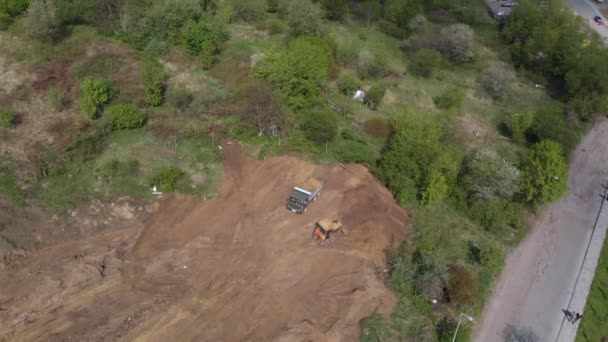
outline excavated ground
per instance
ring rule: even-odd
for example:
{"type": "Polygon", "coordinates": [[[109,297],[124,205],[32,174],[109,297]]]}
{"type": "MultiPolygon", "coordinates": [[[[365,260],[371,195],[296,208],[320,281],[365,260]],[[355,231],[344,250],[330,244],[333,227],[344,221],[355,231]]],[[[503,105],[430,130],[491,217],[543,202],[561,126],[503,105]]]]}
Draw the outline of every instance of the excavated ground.
{"type": "Polygon", "coordinates": [[[384,248],[406,238],[408,215],[393,200],[391,194],[362,166],[354,165],[329,167],[319,166],[291,157],[278,157],[260,161],[245,157],[240,144],[227,142],[223,146],[225,172],[218,199],[204,201],[181,195],[172,195],[163,199],[155,213],[143,222],[135,220],[127,225],[103,232],[82,240],[65,242],[29,255],[14,254],[4,258],[0,265],[0,341],[64,341],[68,340],[111,341],[354,341],[359,334],[358,321],[374,312],[387,313],[392,309],[396,299],[375,274],[384,263],[384,248]],[[285,201],[293,185],[311,176],[321,179],[326,183],[321,195],[303,215],[293,214],[285,208],[285,201]],[[348,234],[337,234],[323,243],[311,239],[314,222],[322,218],[341,219],[348,234]]]}

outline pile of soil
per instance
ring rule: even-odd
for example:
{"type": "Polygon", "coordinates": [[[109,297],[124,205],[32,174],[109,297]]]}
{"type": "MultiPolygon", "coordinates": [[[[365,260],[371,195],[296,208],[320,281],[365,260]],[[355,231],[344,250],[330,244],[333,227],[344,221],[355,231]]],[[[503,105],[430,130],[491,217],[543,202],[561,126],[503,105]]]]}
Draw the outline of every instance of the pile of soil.
{"type": "Polygon", "coordinates": [[[389,313],[396,299],[375,274],[384,262],[384,248],[406,238],[408,215],[393,200],[391,194],[363,167],[358,165],[323,167],[291,157],[278,157],[260,161],[245,157],[239,144],[228,142],[221,147],[226,167],[218,199],[204,201],[181,195],[171,195],[161,200],[158,210],[144,222],[137,220],[79,241],[71,241],[28,255],[8,255],[0,265],[0,340],[172,341],[303,341],[353,341],[359,334],[358,321],[374,312],[389,313]],[[293,186],[311,176],[321,179],[326,183],[320,196],[303,215],[293,214],[285,208],[286,199],[293,186]],[[348,234],[334,234],[330,240],[322,242],[311,240],[314,223],[323,218],[342,220],[348,234]]]}

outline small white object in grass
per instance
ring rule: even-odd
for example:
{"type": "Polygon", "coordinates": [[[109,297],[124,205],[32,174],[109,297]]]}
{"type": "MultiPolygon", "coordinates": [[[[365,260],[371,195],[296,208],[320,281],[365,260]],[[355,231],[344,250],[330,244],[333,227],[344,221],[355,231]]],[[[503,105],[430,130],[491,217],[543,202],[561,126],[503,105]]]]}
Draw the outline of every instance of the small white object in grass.
{"type": "Polygon", "coordinates": [[[219,149],[222,150],[222,146],[218,146],[219,149]]]}
{"type": "Polygon", "coordinates": [[[365,97],[365,92],[361,90],[357,90],[354,96],[353,97],[354,100],[359,102],[363,102],[365,97]]]}
{"type": "Polygon", "coordinates": [[[185,265],[184,264],[183,269],[187,269],[189,267],[185,265]]]}
{"type": "Polygon", "coordinates": [[[435,299],[433,299],[432,302],[433,304],[437,304],[438,301],[435,299]]]}

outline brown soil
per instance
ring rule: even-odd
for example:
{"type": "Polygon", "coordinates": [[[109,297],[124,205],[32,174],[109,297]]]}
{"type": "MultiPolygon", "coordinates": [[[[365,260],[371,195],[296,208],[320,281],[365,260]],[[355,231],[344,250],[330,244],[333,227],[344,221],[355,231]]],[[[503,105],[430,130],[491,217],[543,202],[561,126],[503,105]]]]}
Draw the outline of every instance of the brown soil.
{"type": "Polygon", "coordinates": [[[238,143],[225,143],[222,150],[225,162],[224,178],[218,199],[203,201],[182,195],[172,195],[163,199],[155,214],[144,222],[138,221],[76,241],[72,241],[28,255],[13,253],[0,262],[0,340],[33,341],[37,340],[60,341],[70,340],[103,341],[352,341],[358,336],[358,321],[374,312],[389,313],[396,300],[375,274],[384,260],[383,249],[393,242],[400,242],[406,238],[407,214],[363,166],[329,167],[317,166],[292,157],[277,157],[262,162],[245,157],[238,143]],[[285,199],[293,185],[310,176],[321,178],[326,184],[322,194],[303,216],[285,210],[285,199]],[[337,234],[323,243],[311,240],[314,221],[322,218],[340,219],[344,222],[347,235],[337,234]]]}

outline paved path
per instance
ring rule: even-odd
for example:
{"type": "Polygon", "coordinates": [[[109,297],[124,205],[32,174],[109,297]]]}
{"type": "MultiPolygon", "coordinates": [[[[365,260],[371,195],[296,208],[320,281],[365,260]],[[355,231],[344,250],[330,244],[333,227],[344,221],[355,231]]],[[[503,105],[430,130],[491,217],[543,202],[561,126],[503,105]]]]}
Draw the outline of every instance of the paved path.
{"type": "MultiPolygon", "coordinates": [[[[562,309],[570,307],[576,311],[583,311],[578,307],[583,305],[591,282],[590,269],[591,264],[587,263],[587,271],[579,274],[596,221],[603,202],[602,196],[606,192],[602,185],[608,185],[608,121],[603,121],[595,126],[585,137],[573,154],[570,164],[569,192],[564,198],[548,207],[543,211],[529,234],[507,259],[506,265],[487,305],[476,338],[479,342],[494,341],[501,341],[502,332],[508,324],[521,328],[529,328],[541,341],[555,342],[562,325],[563,317],[562,309]],[[571,296],[578,280],[577,295],[571,296]]],[[[573,332],[566,330],[564,334],[573,332]]]]}

